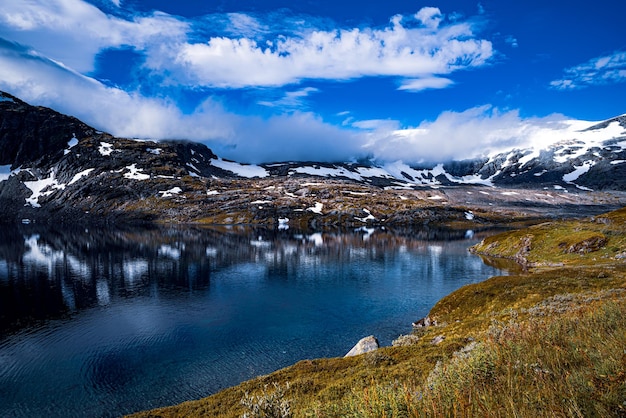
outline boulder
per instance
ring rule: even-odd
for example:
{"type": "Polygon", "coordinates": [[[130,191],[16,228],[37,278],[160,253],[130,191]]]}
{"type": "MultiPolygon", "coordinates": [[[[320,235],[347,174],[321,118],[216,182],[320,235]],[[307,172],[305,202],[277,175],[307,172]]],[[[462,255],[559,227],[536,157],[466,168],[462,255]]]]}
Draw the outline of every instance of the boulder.
{"type": "Polygon", "coordinates": [[[412,323],[413,328],[423,328],[431,326],[435,326],[437,325],[437,321],[430,318],[430,317],[426,317],[412,323]]]}
{"type": "Polygon", "coordinates": [[[379,343],[377,339],[373,336],[369,336],[360,340],[344,357],[349,357],[358,355],[377,350],[379,347],[379,343]]]}

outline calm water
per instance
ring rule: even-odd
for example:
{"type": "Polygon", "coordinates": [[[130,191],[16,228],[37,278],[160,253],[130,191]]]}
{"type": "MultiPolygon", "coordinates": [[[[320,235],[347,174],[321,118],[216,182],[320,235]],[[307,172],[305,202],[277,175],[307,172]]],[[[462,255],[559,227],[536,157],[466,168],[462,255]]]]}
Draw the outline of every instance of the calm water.
{"type": "Polygon", "coordinates": [[[0,232],[0,416],[113,416],[203,397],[221,389],[308,358],[343,356],[361,337],[373,334],[386,346],[401,333],[410,333],[412,321],[424,317],[437,300],[465,284],[477,282],[500,272],[466,251],[475,238],[452,236],[435,231],[395,232],[364,230],[340,234],[188,229],[137,231],[82,230],[70,232],[39,229],[32,224],[13,229],[4,227],[0,232]]]}

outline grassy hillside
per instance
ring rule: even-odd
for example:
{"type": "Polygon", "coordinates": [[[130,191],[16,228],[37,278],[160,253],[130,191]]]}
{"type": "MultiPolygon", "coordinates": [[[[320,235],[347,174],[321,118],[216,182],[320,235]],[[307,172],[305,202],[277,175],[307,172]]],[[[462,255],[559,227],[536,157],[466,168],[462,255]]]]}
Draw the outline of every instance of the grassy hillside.
{"type": "Polygon", "coordinates": [[[459,289],[436,304],[429,314],[436,324],[397,339],[394,346],[356,357],[306,360],[287,368],[228,389],[204,399],[137,414],[136,417],[174,417],[191,416],[224,417],[254,416],[369,417],[475,416],[626,416],[626,208],[587,220],[548,223],[489,237],[472,249],[478,254],[518,260],[527,268],[519,274],[497,277],[459,289]]]}

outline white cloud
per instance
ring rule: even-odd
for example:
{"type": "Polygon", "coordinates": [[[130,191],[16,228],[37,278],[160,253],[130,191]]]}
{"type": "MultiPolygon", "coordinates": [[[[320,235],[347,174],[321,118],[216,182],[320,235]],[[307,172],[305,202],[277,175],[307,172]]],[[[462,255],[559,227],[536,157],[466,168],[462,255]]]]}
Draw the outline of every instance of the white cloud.
{"type": "Polygon", "coordinates": [[[555,80],[550,83],[550,87],[560,90],[578,89],[596,85],[605,85],[626,82],[626,52],[616,52],[611,55],[594,58],[584,63],[564,70],[564,75],[562,79],[555,80]]]}
{"type": "Polygon", "coordinates": [[[435,121],[425,121],[413,128],[391,130],[383,129],[371,135],[365,147],[379,159],[389,161],[402,160],[406,162],[436,162],[484,156],[514,148],[522,148],[532,146],[546,146],[549,142],[560,138],[559,134],[565,126],[563,116],[555,115],[543,118],[522,119],[517,111],[500,112],[497,108],[486,105],[459,112],[446,111],[440,114],[435,121]]]}
{"type": "Polygon", "coordinates": [[[234,127],[235,133],[222,150],[224,142],[220,141],[212,145],[217,152],[235,160],[255,163],[264,162],[289,161],[347,161],[363,154],[363,135],[358,132],[343,129],[327,124],[319,117],[311,113],[297,112],[293,114],[277,116],[267,120],[252,117],[244,118],[234,127]]]}
{"type": "Polygon", "coordinates": [[[263,24],[256,18],[244,13],[227,13],[228,22],[227,31],[236,35],[237,36],[243,36],[249,38],[254,38],[261,34],[265,34],[270,30],[267,26],[263,24]]]}
{"type": "Polygon", "coordinates": [[[26,2],[7,0],[0,0],[2,11],[0,15],[0,37],[31,46],[43,54],[83,73],[94,71],[94,62],[96,55],[104,49],[130,46],[139,50],[154,48],[158,51],[162,50],[163,45],[171,45],[185,41],[189,27],[188,23],[163,13],[154,13],[148,16],[136,16],[130,21],[106,14],[93,5],[80,0],[31,0],[26,2]]]}
{"type": "Polygon", "coordinates": [[[442,89],[450,86],[454,84],[454,82],[448,78],[438,77],[427,77],[429,78],[413,79],[409,79],[403,80],[402,85],[397,89],[416,92],[428,89],[442,89]]]}
{"type": "Polygon", "coordinates": [[[415,18],[420,21],[421,21],[423,25],[430,28],[435,29],[439,26],[440,22],[443,20],[443,16],[439,8],[431,7],[424,7],[415,14],[415,18]]]}
{"type": "Polygon", "coordinates": [[[515,48],[516,48],[519,46],[518,41],[514,36],[510,35],[509,35],[505,37],[505,42],[515,48]]]}
{"type": "MultiPolygon", "coordinates": [[[[493,57],[492,43],[475,35],[472,20],[447,20],[438,8],[424,7],[413,16],[393,16],[388,26],[377,28],[341,28],[331,29],[310,27],[321,20],[312,19],[308,22],[285,19],[281,22],[274,16],[254,16],[242,13],[203,16],[194,20],[187,20],[160,12],[123,18],[111,15],[82,0],[31,0],[27,2],[0,0],[3,11],[0,15],[0,37],[31,46],[42,54],[84,74],[93,73],[96,56],[104,50],[114,48],[131,48],[144,54],[144,67],[168,84],[192,87],[230,88],[273,87],[297,83],[305,79],[332,80],[348,80],[362,77],[385,76],[407,78],[415,85],[419,79],[432,80],[428,88],[437,88],[443,82],[433,83],[434,79],[461,69],[480,67],[493,57]],[[215,23],[220,20],[219,32],[215,35],[215,23]]],[[[118,7],[121,0],[111,0],[118,7]]],[[[417,87],[405,89],[418,92],[417,87]]]]}
{"type": "Polygon", "coordinates": [[[93,79],[80,74],[19,45],[0,41],[0,89],[8,92],[29,102],[52,107],[56,110],[79,118],[99,129],[105,130],[119,136],[136,137],[203,139],[227,137],[231,134],[234,116],[225,111],[218,105],[210,101],[205,102],[194,115],[183,115],[175,104],[167,100],[151,99],[115,88],[108,87],[93,79]]]}
{"type": "Polygon", "coordinates": [[[300,109],[305,106],[305,99],[312,93],[319,92],[319,89],[311,87],[307,87],[302,89],[291,91],[286,92],[283,96],[277,99],[273,100],[263,100],[258,102],[258,104],[269,107],[278,107],[286,110],[293,109],[300,109]]]}
{"type": "Polygon", "coordinates": [[[403,16],[395,16],[388,27],[377,29],[367,28],[363,29],[311,30],[299,36],[277,36],[264,44],[248,38],[213,37],[203,43],[188,43],[182,46],[174,59],[162,63],[162,65],[176,64],[167,68],[192,82],[206,86],[228,88],[279,86],[298,82],[304,79],[319,79],[342,80],[371,76],[389,76],[419,78],[431,78],[436,74],[448,74],[458,70],[484,65],[493,55],[491,42],[475,37],[470,23],[454,23],[440,27],[437,15],[430,9],[418,11],[427,27],[408,28],[402,25],[403,16]]]}

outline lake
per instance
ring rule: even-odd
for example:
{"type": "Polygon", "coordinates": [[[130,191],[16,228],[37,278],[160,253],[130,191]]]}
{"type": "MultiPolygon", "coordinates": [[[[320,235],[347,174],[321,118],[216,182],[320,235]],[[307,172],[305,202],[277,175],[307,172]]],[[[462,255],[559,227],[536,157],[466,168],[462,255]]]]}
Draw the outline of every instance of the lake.
{"type": "Polygon", "coordinates": [[[374,334],[384,346],[400,335],[410,333],[412,322],[426,315],[439,299],[462,286],[503,273],[466,251],[479,238],[470,231],[409,230],[397,231],[366,229],[332,233],[300,233],[288,230],[273,231],[238,228],[158,228],[146,230],[56,229],[32,224],[1,228],[0,246],[0,416],[27,417],[115,416],[203,397],[227,387],[305,359],[343,356],[360,338],[374,334]]]}

